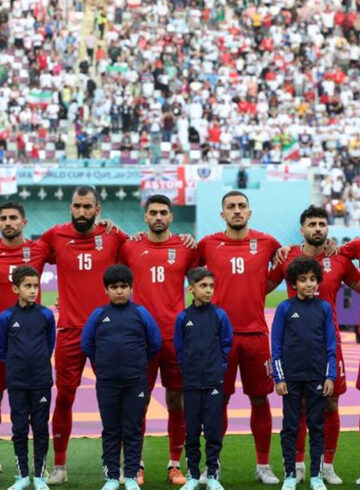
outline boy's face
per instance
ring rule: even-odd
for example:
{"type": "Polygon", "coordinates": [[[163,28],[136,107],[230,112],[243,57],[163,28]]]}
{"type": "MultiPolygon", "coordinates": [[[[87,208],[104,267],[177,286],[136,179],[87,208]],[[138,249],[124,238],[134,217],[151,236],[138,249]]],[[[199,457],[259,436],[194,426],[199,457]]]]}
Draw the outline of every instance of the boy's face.
{"type": "Polygon", "coordinates": [[[39,290],[39,278],[36,276],[25,276],[19,286],[13,284],[12,288],[15,294],[19,295],[19,301],[21,305],[30,305],[36,302],[39,290]]]}
{"type": "Polygon", "coordinates": [[[195,283],[189,284],[189,291],[194,295],[195,304],[205,304],[211,302],[214,292],[214,279],[211,277],[206,277],[195,283]]]}
{"type": "Polygon", "coordinates": [[[312,298],[317,290],[318,285],[318,281],[316,276],[313,271],[309,271],[308,273],[302,274],[298,276],[295,285],[293,286],[295,290],[296,289],[298,297],[301,299],[312,298]]]}
{"type": "Polygon", "coordinates": [[[115,305],[122,305],[128,302],[132,292],[132,289],[129,284],[121,282],[116,282],[118,283],[110,284],[106,289],[106,293],[108,294],[110,302],[115,305]]]}

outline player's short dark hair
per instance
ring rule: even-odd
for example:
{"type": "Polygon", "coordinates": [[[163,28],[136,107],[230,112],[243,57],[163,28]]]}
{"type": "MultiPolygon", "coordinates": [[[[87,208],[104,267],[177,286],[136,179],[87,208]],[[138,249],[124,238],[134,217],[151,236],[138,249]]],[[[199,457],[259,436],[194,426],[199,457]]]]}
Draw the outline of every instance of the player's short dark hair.
{"type": "Polygon", "coordinates": [[[302,225],[304,224],[306,219],[311,218],[323,218],[327,220],[327,222],[329,221],[329,217],[327,211],[323,207],[312,205],[311,205],[306,209],[304,210],[300,216],[300,224],[302,225]]]}
{"type": "Polygon", "coordinates": [[[25,218],[25,210],[23,205],[16,201],[8,201],[0,205],[0,212],[5,209],[14,209],[18,211],[22,217],[23,218],[25,218]]]}
{"type": "Polygon", "coordinates": [[[249,205],[249,200],[247,196],[242,192],[240,191],[234,190],[226,193],[222,198],[222,207],[224,207],[224,205],[226,198],[236,196],[240,196],[245,198],[248,205],[249,205]]]}
{"type": "Polygon", "coordinates": [[[187,277],[189,284],[194,284],[199,282],[205,278],[208,277],[214,278],[214,275],[208,268],[204,267],[197,267],[189,270],[187,274],[187,277]]]}
{"type": "Polygon", "coordinates": [[[90,193],[94,196],[97,207],[99,205],[101,200],[98,192],[95,187],[87,185],[81,185],[83,186],[78,186],[73,190],[72,197],[72,199],[76,193],[80,196],[85,196],[90,193]]]}
{"type": "Polygon", "coordinates": [[[145,203],[145,211],[147,211],[148,207],[152,204],[163,204],[167,206],[171,212],[172,208],[172,203],[170,199],[167,196],[159,194],[155,194],[148,197],[145,203]]]}
{"type": "Polygon", "coordinates": [[[30,266],[18,266],[13,270],[12,275],[12,281],[15,286],[19,287],[23,281],[25,277],[40,277],[39,272],[34,268],[30,266]]]}
{"type": "Polygon", "coordinates": [[[110,285],[118,283],[123,283],[129,285],[131,288],[133,284],[133,276],[131,271],[126,265],[120,265],[116,264],[118,265],[113,265],[107,268],[103,276],[103,283],[106,289],[110,285]]]}
{"type": "Polygon", "coordinates": [[[286,272],[286,277],[288,281],[291,285],[295,285],[298,277],[309,272],[313,272],[315,275],[319,284],[323,278],[323,273],[322,268],[320,264],[316,259],[309,257],[304,256],[300,256],[294,259],[287,267],[286,272]]]}

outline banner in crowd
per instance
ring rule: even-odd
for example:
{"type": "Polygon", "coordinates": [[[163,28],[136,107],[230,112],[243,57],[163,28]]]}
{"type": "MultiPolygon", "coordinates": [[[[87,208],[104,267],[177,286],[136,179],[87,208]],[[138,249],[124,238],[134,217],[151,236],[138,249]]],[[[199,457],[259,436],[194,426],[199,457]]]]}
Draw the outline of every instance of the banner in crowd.
{"type": "Polygon", "coordinates": [[[147,168],[142,170],[140,189],[141,195],[141,203],[144,204],[149,195],[157,193],[167,195],[174,205],[191,205],[195,204],[197,183],[201,180],[222,180],[222,167],[198,166],[190,166],[185,166],[161,168],[147,168]]]}
{"type": "Polygon", "coordinates": [[[288,161],[298,161],[300,158],[300,148],[298,140],[293,140],[283,146],[282,149],[282,154],[283,160],[288,161]]]}
{"type": "Polygon", "coordinates": [[[7,167],[5,166],[0,168],[0,195],[9,195],[17,193],[17,173],[15,167],[7,167]]]}
{"type": "Polygon", "coordinates": [[[292,181],[307,180],[308,176],[308,166],[301,164],[297,164],[271,164],[267,166],[267,180],[272,181],[276,180],[279,181],[292,181]]]}

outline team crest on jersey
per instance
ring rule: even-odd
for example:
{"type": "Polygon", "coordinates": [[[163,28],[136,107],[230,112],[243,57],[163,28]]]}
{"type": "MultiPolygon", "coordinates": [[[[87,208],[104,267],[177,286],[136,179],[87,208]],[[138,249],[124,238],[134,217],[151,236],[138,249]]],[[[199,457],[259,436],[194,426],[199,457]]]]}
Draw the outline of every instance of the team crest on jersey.
{"type": "Polygon", "coordinates": [[[331,267],[331,261],[329,257],[327,257],[322,260],[323,264],[324,272],[330,272],[332,270],[331,267]]]}
{"type": "Polygon", "coordinates": [[[95,249],[99,251],[103,250],[103,241],[102,236],[98,235],[96,236],[95,237],[95,249]]]}
{"type": "Polygon", "coordinates": [[[257,239],[250,239],[249,246],[250,244],[250,254],[254,255],[257,254],[258,250],[258,246],[257,239]]]}
{"type": "Polygon", "coordinates": [[[24,247],[23,250],[23,260],[25,263],[30,262],[31,258],[31,251],[29,247],[24,247]]]}
{"type": "Polygon", "coordinates": [[[168,249],[168,263],[170,264],[174,264],[176,259],[176,250],[174,249],[168,249]]]}

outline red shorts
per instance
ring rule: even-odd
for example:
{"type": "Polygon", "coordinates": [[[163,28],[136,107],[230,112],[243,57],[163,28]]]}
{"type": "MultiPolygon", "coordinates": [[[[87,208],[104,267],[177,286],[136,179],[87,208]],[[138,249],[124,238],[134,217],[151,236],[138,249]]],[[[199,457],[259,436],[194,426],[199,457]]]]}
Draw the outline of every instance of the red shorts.
{"type": "Polygon", "coordinates": [[[334,384],[334,391],[332,396],[336,397],[341,395],[346,392],[347,387],[346,382],[345,364],[344,361],[341,345],[340,343],[337,343],[336,354],[336,362],[337,376],[336,380],[334,384]]]}
{"type": "Polygon", "coordinates": [[[177,361],[175,349],[173,344],[173,340],[165,340],[159,353],[150,361],[148,369],[148,377],[149,393],[154,389],[158,371],[160,369],[161,378],[162,384],[164,387],[174,391],[182,392],[182,378],[177,361]]]}
{"type": "Polygon", "coordinates": [[[59,388],[65,388],[76,389],[81,383],[81,379],[86,361],[86,357],[81,348],[81,342],[82,328],[60,328],[57,332],[55,351],[55,360],[56,386],[59,388]]]}
{"type": "Polygon", "coordinates": [[[232,348],[228,356],[228,368],[225,374],[224,383],[224,394],[228,396],[235,392],[235,385],[238,367],[239,367],[242,383],[244,393],[250,396],[264,396],[272,392],[274,387],[272,376],[270,347],[269,346],[269,339],[267,335],[259,334],[238,334],[234,333],[232,348]]]}
{"type": "Polygon", "coordinates": [[[0,392],[3,392],[6,388],[6,366],[4,362],[0,360],[0,392]]]}

